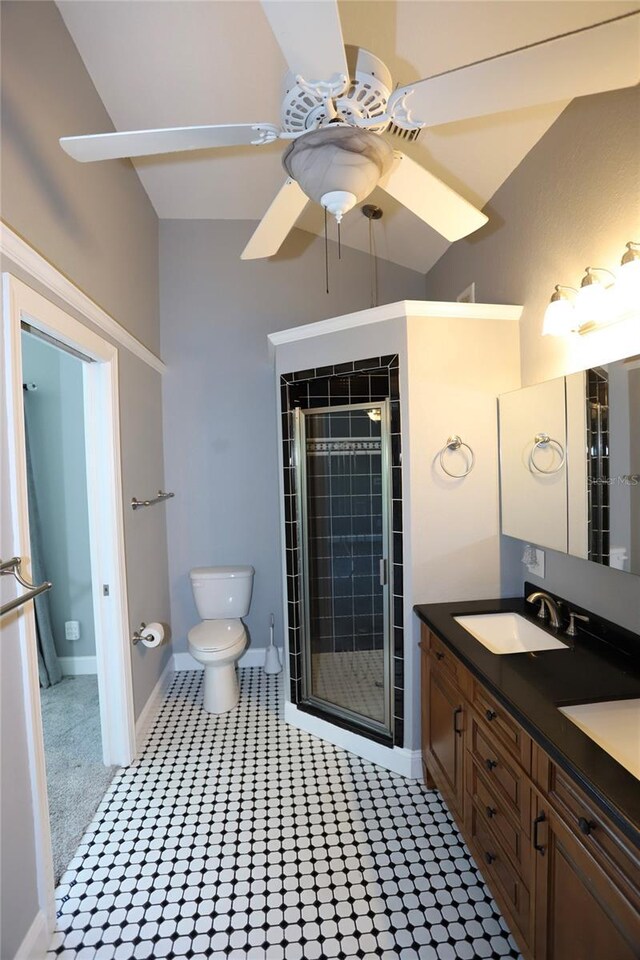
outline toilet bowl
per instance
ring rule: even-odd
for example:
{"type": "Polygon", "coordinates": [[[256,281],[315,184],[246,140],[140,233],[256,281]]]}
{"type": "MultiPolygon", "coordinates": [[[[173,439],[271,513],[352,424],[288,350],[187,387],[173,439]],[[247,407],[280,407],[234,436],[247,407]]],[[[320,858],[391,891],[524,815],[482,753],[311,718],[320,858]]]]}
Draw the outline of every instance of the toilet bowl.
{"type": "Polygon", "coordinates": [[[200,567],[189,571],[194,598],[202,621],[188,632],[188,648],[193,658],[204,666],[204,710],[216,714],[227,712],[235,707],[240,696],[235,665],[247,646],[247,634],[241,618],[248,613],[251,599],[254,571],[252,566],[227,566],[223,567],[200,567]]]}

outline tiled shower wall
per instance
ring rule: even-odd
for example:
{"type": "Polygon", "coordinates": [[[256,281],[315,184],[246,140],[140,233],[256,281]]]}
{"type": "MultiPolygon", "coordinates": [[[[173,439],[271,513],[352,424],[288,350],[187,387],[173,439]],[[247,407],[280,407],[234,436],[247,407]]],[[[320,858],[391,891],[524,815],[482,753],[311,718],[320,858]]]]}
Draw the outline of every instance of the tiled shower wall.
{"type": "Polygon", "coordinates": [[[383,596],[379,581],[379,560],[383,555],[383,538],[381,436],[380,422],[373,422],[363,410],[342,414],[338,411],[307,418],[306,424],[310,591],[308,601],[314,653],[359,651],[383,648],[383,596]]]}
{"type": "Polygon", "coordinates": [[[589,508],[588,513],[588,529],[589,559],[608,565],[610,560],[610,489],[607,482],[610,478],[609,437],[609,388],[607,369],[591,369],[586,372],[587,384],[588,450],[587,463],[589,508]]]}
{"type": "MultiPolygon", "coordinates": [[[[392,682],[393,742],[402,746],[404,735],[404,669],[402,531],[402,481],[399,384],[399,366],[397,354],[284,374],[281,378],[281,398],[284,476],[287,585],[289,634],[289,661],[292,701],[300,706],[302,689],[301,634],[301,579],[295,491],[294,448],[294,408],[299,407],[305,409],[390,400],[392,526],[390,571],[392,575],[391,607],[393,658],[392,682]]],[[[372,580],[377,577],[377,553],[374,564],[373,540],[366,537],[382,519],[366,513],[359,520],[356,511],[366,507],[366,500],[359,501],[357,492],[354,497],[348,497],[350,515],[343,521],[356,536],[362,526],[361,562],[350,581],[340,578],[337,597],[333,589],[334,601],[342,599],[329,617],[327,606],[318,601],[312,611],[327,650],[376,649],[383,639],[373,629],[354,636],[356,601],[366,617],[359,623],[365,625],[374,608],[372,580]]],[[[327,537],[325,554],[328,592],[330,574],[340,567],[340,537],[333,546],[327,537]]],[[[361,482],[368,485],[368,492],[376,481],[371,462],[374,458],[363,451],[361,482]]],[[[337,534],[341,529],[339,520],[334,529],[337,534]]],[[[363,732],[355,723],[351,729],[363,732]]],[[[375,439],[370,433],[363,441],[375,439]]],[[[345,430],[353,425],[344,423],[345,430]]],[[[339,724],[349,727],[342,719],[339,724]]]]}

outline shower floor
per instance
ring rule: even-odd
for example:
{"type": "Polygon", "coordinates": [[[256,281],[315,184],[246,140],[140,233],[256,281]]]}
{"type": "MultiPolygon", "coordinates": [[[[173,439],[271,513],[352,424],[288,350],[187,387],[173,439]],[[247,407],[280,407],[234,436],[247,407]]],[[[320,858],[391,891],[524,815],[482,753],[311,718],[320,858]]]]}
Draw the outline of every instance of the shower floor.
{"type": "Polygon", "coordinates": [[[91,821],[117,769],[105,766],[102,759],[102,747],[97,678],[92,675],[64,677],[60,683],[40,691],[44,738],[48,796],[55,879],[57,883],[73,856],[87,826],[91,821]]]}
{"type": "Polygon", "coordinates": [[[384,722],[384,650],[364,650],[313,654],[312,659],[312,671],[313,693],[315,697],[348,709],[367,717],[384,722]]]}

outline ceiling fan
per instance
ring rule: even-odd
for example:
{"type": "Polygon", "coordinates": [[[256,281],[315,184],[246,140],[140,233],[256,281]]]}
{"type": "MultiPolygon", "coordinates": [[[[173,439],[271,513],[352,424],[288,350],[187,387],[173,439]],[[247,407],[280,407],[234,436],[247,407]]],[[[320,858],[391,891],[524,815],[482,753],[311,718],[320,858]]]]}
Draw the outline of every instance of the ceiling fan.
{"type": "Polygon", "coordinates": [[[84,162],[234,146],[259,146],[279,139],[289,142],[282,161],[288,176],[241,255],[244,260],[275,255],[310,199],[321,205],[338,220],[379,186],[451,242],[468,235],[487,222],[487,216],[426,169],[396,149],[382,135],[390,132],[411,140],[422,128],[629,86],[639,80],[638,29],[638,11],[534,43],[397,88],[385,64],[369,51],[344,45],[336,0],[262,0],[262,6],[289,68],[279,127],[270,123],[209,125],[121,132],[60,138],[61,147],[74,159],[84,162]]]}

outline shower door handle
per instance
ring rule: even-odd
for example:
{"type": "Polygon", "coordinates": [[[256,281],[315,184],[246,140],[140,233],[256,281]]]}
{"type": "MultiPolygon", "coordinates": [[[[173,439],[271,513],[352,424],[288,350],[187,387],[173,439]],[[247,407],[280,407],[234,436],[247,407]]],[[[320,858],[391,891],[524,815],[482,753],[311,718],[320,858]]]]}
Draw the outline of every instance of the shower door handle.
{"type": "Polygon", "coordinates": [[[379,581],[381,586],[385,586],[387,583],[387,560],[383,558],[379,562],[379,581]]]}

